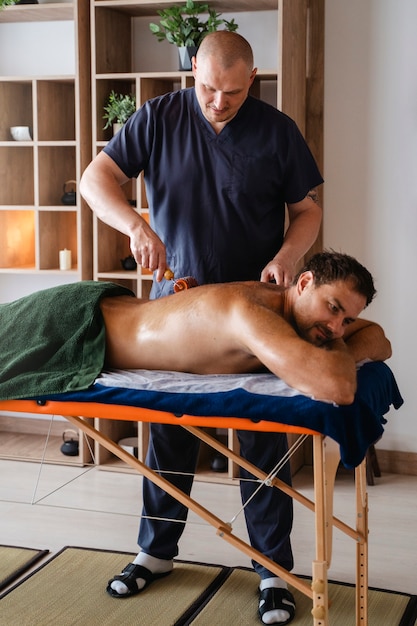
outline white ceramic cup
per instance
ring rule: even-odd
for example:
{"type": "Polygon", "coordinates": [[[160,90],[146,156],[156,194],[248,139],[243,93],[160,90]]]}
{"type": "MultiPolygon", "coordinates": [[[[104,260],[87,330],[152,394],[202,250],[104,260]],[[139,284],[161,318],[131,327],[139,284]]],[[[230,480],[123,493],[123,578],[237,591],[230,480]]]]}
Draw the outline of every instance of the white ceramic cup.
{"type": "Polygon", "coordinates": [[[14,127],[10,127],[10,131],[12,138],[16,141],[31,141],[32,139],[30,132],[30,128],[27,126],[12,126],[14,127]]]}

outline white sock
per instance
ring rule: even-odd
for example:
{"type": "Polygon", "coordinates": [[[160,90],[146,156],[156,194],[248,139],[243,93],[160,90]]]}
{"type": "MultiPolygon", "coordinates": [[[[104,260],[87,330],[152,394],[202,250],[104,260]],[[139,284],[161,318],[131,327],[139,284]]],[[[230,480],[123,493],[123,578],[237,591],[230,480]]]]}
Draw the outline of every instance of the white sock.
{"type": "MultiPolygon", "coordinates": [[[[290,618],[290,613],[284,610],[274,609],[263,614],[262,619],[263,624],[276,624],[281,622],[285,622],[290,618]]],[[[261,591],[267,588],[279,588],[288,589],[286,582],[278,577],[272,577],[265,579],[261,579],[259,587],[261,591]]]]}
{"type": "MultiPolygon", "coordinates": [[[[136,565],[141,565],[145,567],[155,574],[168,572],[173,569],[173,562],[171,559],[167,560],[155,558],[141,551],[138,554],[132,562],[136,565]]],[[[125,595],[129,591],[126,585],[122,581],[114,580],[109,586],[120,595],[125,595]]],[[[142,589],[145,586],[146,582],[143,578],[137,578],[136,582],[138,589],[142,589]]]]}

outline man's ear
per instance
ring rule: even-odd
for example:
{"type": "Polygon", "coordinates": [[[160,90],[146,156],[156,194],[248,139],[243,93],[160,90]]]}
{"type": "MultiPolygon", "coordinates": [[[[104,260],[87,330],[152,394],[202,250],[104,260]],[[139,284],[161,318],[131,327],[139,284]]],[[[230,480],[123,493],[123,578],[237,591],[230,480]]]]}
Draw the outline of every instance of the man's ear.
{"type": "Polygon", "coordinates": [[[191,60],[192,66],[192,71],[194,79],[196,77],[197,65],[197,61],[196,56],[193,56],[191,60]]]}
{"type": "Polygon", "coordinates": [[[314,276],[312,272],[311,271],[308,271],[301,273],[298,279],[297,284],[297,290],[298,294],[300,294],[306,289],[314,285],[314,276]]]}

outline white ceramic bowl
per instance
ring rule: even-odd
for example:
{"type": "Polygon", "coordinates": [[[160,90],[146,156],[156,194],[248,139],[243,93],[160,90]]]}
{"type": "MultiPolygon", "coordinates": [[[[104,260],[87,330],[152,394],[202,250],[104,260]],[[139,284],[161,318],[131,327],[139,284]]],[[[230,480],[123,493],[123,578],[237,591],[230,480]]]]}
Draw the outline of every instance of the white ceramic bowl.
{"type": "Polygon", "coordinates": [[[12,138],[16,141],[31,141],[32,139],[30,132],[30,128],[27,126],[12,126],[14,127],[10,127],[10,131],[12,138]]]}

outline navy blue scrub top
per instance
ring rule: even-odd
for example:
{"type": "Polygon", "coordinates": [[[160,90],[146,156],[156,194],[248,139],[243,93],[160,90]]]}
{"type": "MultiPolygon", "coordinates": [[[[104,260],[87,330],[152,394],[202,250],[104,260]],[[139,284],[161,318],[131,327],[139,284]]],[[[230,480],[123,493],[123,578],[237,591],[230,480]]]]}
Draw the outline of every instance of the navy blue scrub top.
{"type": "MultiPolygon", "coordinates": [[[[217,135],[202,114],[193,87],[164,95],[146,102],[128,121],[123,128],[103,149],[130,179],[144,172],[151,226],[166,245],[168,265],[177,277],[190,275],[196,278],[199,284],[240,280],[259,280],[262,269],[278,252],[284,238],[285,204],[301,201],[309,190],[324,182],[310,150],[293,120],[267,103],[249,96],[235,117],[217,135]]],[[[163,281],[158,284],[154,283],[152,297],[163,295],[171,289],[171,282],[163,281]]]]}

